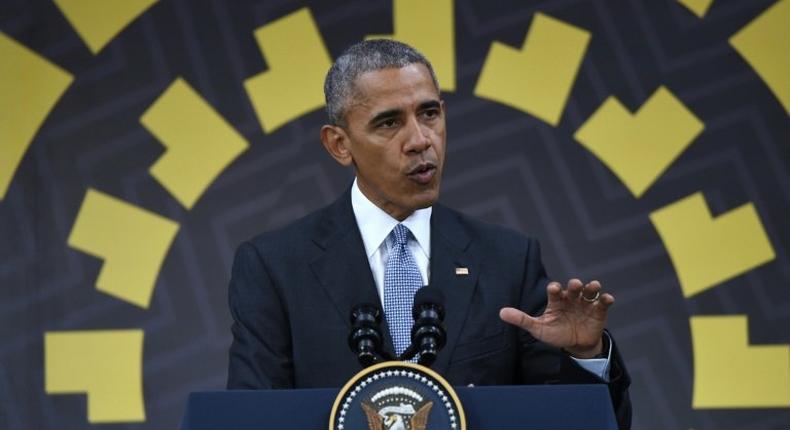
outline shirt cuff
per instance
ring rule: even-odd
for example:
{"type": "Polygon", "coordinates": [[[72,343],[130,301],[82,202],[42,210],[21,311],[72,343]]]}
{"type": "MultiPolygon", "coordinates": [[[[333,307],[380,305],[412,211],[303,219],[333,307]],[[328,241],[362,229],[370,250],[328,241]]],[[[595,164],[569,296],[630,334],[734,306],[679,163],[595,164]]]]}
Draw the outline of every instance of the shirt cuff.
{"type": "Polygon", "coordinates": [[[577,364],[587,371],[597,376],[605,382],[610,382],[609,375],[611,354],[612,350],[612,341],[607,332],[603,334],[607,337],[608,349],[607,358],[581,359],[570,356],[577,364]]]}

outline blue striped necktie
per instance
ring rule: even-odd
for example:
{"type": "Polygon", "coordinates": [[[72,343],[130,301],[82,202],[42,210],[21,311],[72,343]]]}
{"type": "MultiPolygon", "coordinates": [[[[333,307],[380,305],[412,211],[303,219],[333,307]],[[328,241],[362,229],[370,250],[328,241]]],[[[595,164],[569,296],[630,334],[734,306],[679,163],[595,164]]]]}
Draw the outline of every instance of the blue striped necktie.
{"type": "Polygon", "coordinates": [[[423,284],[421,274],[414,258],[408,248],[408,243],[412,235],[410,230],[402,224],[397,224],[388,237],[389,245],[389,251],[385,269],[384,284],[384,312],[393,341],[396,354],[401,355],[410,344],[410,333],[413,325],[412,310],[415,293],[423,284]]]}

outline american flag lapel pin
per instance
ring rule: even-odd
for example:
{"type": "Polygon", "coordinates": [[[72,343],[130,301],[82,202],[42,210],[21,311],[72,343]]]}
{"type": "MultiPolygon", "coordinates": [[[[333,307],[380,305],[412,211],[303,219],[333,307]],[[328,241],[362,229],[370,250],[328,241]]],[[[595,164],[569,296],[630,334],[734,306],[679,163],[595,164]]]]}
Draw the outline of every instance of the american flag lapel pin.
{"type": "Polygon", "coordinates": [[[469,273],[469,269],[465,267],[458,267],[456,268],[455,269],[455,274],[460,276],[461,275],[468,275],[469,273]]]}

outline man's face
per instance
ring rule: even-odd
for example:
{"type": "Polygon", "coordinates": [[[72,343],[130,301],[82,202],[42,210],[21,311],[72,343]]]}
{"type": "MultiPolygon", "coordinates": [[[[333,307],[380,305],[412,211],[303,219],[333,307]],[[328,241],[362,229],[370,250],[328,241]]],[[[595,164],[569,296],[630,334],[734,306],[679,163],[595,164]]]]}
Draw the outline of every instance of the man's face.
{"type": "Polygon", "coordinates": [[[398,220],[404,219],[417,209],[431,206],[438,198],[446,141],[444,106],[428,70],[424,65],[417,63],[399,69],[393,68],[364,73],[357,78],[355,95],[345,113],[346,148],[355,167],[360,189],[372,202],[398,220]]]}

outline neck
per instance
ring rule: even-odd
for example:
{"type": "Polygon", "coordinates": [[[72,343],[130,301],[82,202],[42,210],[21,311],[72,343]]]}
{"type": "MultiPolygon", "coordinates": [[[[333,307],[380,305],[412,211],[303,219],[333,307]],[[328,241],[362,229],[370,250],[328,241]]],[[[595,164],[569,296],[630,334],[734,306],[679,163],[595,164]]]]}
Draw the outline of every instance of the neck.
{"type": "Polygon", "coordinates": [[[371,190],[361,181],[357,177],[357,183],[360,191],[369,201],[398,221],[401,222],[410,216],[415,211],[408,209],[399,207],[379,195],[371,190]]]}

